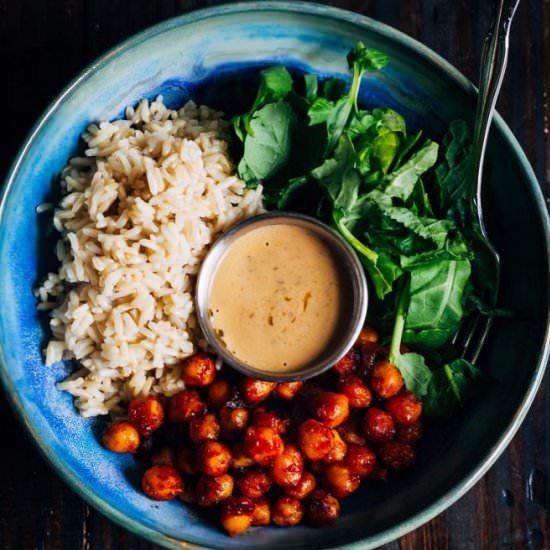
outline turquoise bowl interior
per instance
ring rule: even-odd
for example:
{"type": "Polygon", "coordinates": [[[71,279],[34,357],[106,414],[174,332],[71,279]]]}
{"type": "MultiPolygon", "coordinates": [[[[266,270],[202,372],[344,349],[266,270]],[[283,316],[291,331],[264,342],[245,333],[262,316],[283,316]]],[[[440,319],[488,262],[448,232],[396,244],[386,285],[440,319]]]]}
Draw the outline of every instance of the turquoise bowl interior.
{"type": "Polygon", "coordinates": [[[51,243],[47,240],[44,219],[35,214],[36,206],[56,195],[57,175],[79,146],[79,136],[90,122],[120,117],[125,106],[160,93],[174,106],[191,97],[236,112],[248,87],[236,86],[236,74],[246,73],[252,80],[260,67],[279,62],[323,75],[346,74],[345,54],[358,39],[389,54],[392,62],[382,73],[366,77],[361,100],[367,106],[388,105],[402,112],[412,128],[424,128],[428,134],[439,138],[452,118],[472,119],[475,91],[469,82],[433,52],[395,30],[355,14],[314,4],[258,2],[213,8],[173,19],[143,32],[108,53],[89,68],[60,95],[42,117],[18,155],[4,189],[0,215],[0,321],[1,377],[13,406],[47,459],[72,488],[107,516],[139,534],[167,547],[200,547],[248,549],[277,548],[374,547],[397,537],[435,516],[469,489],[497,458],[519,426],[541,380],[548,353],[548,217],[539,186],[520,147],[503,121],[497,116],[488,153],[488,175],[484,198],[489,231],[502,257],[503,275],[501,306],[515,312],[513,318],[497,319],[479,365],[494,379],[482,397],[463,410],[448,426],[430,429],[420,446],[416,469],[393,479],[383,487],[368,487],[343,501],[343,516],[333,527],[317,530],[307,527],[254,529],[235,540],[228,537],[217,527],[215,514],[188,508],[179,502],[157,503],[148,500],[137,488],[140,473],[132,457],[112,455],[98,444],[94,422],[77,416],[69,396],[56,390],[54,384],[68,373],[69,365],[44,366],[40,350],[47,336],[42,318],[37,317],[32,289],[51,263],[51,243]]]}

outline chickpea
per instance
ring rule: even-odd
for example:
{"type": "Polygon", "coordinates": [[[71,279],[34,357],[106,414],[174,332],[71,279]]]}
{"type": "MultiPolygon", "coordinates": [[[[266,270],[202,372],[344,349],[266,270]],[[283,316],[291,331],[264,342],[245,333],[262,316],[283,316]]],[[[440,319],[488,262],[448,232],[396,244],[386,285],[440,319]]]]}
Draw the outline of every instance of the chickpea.
{"type": "Polygon", "coordinates": [[[260,466],[266,466],[272,463],[276,456],[280,454],[284,451],[284,444],[281,438],[272,428],[266,427],[248,427],[243,440],[245,452],[260,466]]]}
{"type": "Polygon", "coordinates": [[[252,524],[253,516],[255,508],[255,504],[250,498],[242,496],[238,497],[232,496],[222,502],[220,518],[223,528],[227,531],[230,536],[234,537],[247,530],[252,524]]]}
{"type": "Polygon", "coordinates": [[[351,446],[346,454],[344,462],[352,474],[358,475],[360,477],[366,477],[373,473],[376,462],[376,455],[372,450],[365,446],[351,446]]]}
{"type": "Polygon", "coordinates": [[[368,378],[376,362],[387,357],[387,351],[376,342],[363,341],[359,346],[360,352],[360,365],[358,369],[358,373],[361,377],[368,378]]]}
{"type": "Polygon", "coordinates": [[[420,418],[422,411],[422,403],[413,392],[405,390],[388,400],[385,406],[386,411],[389,412],[397,424],[408,424],[415,423],[420,418]]]}
{"type": "Polygon", "coordinates": [[[330,435],[331,439],[329,452],[322,460],[327,463],[341,462],[344,458],[346,454],[347,450],[347,446],[339,434],[335,429],[330,430],[330,435]]]}
{"type": "Polygon", "coordinates": [[[356,370],[358,366],[360,361],[360,357],[357,348],[353,347],[347,352],[345,356],[336,363],[333,368],[336,372],[343,375],[352,373],[356,370]]]}
{"type": "Polygon", "coordinates": [[[314,526],[319,527],[328,526],[338,519],[340,512],[340,506],[338,500],[333,496],[321,489],[316,489],[310,496],[306,504],[306,515],[310,523],[314,526]]]}
{"type": "Polygon", "coordinates": [[[270,427],[278,433],[281,434],[285,433],[290,424],[290,420],[287,418],[283,418],[273,411],[267,411],[260,407],[259,407],[254,410],[251,424],[258,427],[270,427]]]}
{"type": "Polygon", "coordinates": [[[348,398],[349,406],[353,408],[365,408],[369,406],[372,400],[372,393],[363,381],[358,376],[349,375],[339,379],[336,386],[337,390],[348,398]]]}
{"type": "Polygon", "coordinates": [[[205,353],[198,353],[185,359],[182,364],[182,378],[187,386],[195,386],[202,387],[210,385],[214,381],[216,374],[215,361],[213,357],[205,353]]]}
{"type": "Polygon", "coordinates": [[[153,453],[150,460],[152,465],[165,465],[174,467],[176,463],[176,454],[172,448],[168,447],[163,447],[153,453]]]}
{"type": "Polygon", "coordinates": [[[294,486],[285,488],[285,492],[289,495],[300,500],[306,499],[316,488],[317,484],[315,476],[308,471],[304,471],[298,483],[294,486]]]}
{"type": "Polygon", "coordinates": [[[301,501],[288,495],[284,495],[277,498],[272,507],[272,513],[273,521],[276,525],[283,526],[291,526],[299,524],[303,517],[303,509],[301,501]]]}
{"type": "Polygon", "coordinates": [[[196,446],[208,440],[214,440],[218,439],[220,431],[220,426],[214,414],[207,414],[203,416],[193,418],[189,424],[189,434],[192,441],[196,446]]]}
{"type": "Polygon", "coordinates": [[[249,413],[248,409],[241,407],[234,407],[231,405],[224,405],[219,411],[219,422],[221,430],[221,435],[226,439],[234,439],[243,433],[249,422],[249,413]]]}
{"type": "Polygon", "coordinates": [[[158,397],[151,395],[141,398],[136,398],[130,401],[128,408],[128,416],[129,420],[143,436],[149,436],[162,425],[164,418],[164,409],[162,404],[158,397]]]}
{"type": "Polygon", "coordinates": [[[234,481],[232,476],[228,474],[224,474],[216,477],[205,476],[201,476],[197,482],[196,491],[197,503],[201,506],[205,506],[206,507],[215,505],[228,498],[232,495],[234,485],[234,481]]]}
{"type": "Polygon", "coordinates": [[[419,440],[422,436],[422,426],[420,422],[414,422],[409,424],[399,424],[397,427],[397,435],[399,440],[405,443],[413,443],[419,440]]]}
{"type": "Polygon", "coordinates": [[[229,448],[225,445],[217,441],[207,441],[200,446],[197,451],[196,463],[199,470],[203,474],[215,477],[226,473],[230,465],[231,459],[231,454],[229,448]]]}
{"type": "Polygon", "coordinates": [[[361,345],[368,342],[373,343],[377,343],[379,338],[378,332],[371,327],[365,325],[362,330],[357,340],[357,344],[361,345]]]}
{"type": "Polygon", "coordinates": [[[102,443],[108,450],[119,453],[134,453],[138,450],[140,443],[140,435],[138,431],[130,422],[121,421],[112,424],[106,428],[102,438],[102,443]]]}
{"type": "Polygon", "coordinates": [[[256,404],[266,399],[276,387],[277,383],[264,380],[247,377],[242,380],[240,386],[240,390],[245,401],[250,404],[256,404]]]}
{"type": "Polygon", "coordinates": [[[336,463],[334,464],[330,464],[325,470],[323,476],[323,485],[329,492],[338,498],[346,497],[356,490],[357,490],[360,485],[360,477],[352,472],[347,465],[340,463],[336,463]]]}
{"type": "Polygon", "coordinates": [[[407,443],[396,441],[391,441],[381,445],[378,451],[378,455],[382,463],[392,470],[403,470],[409,468],[413,463],[415,459],[415,453],[413,448],[407,443]]]}
{"type": "Polygon", "coordinates": [[[220,379],[215,381],[208,387],[208,402],[212,408],[218,410],[230,400],[232,396],[233,390],[230,384],[226,380],[220,379]]]}
{"type": "Polygon", "coordinates": [[[281,399],[288,400],[292,400],[300,390],[305,383],[302,381],[294,381],[292,382],[286,382],[278,384],[274,391],[275,396],[281,399]]]}
{"type": "Polygon", "coordinates": [[[349,420],[345,423],[336,428],[338,432],[342,438],[347,444],[354,445],[366,445],[366,439],[364,435],[361,431],[357,418],[354,418],[349,420]]]}
{"type": "Polygon", "coordinates": [[[328,427],[314,419],[307,419],[299,426],[298,433],[298,444],[304,456],[312,461],[318,461],[324,458],[329,453],[332,440],[332,434],[328,427]]]}
{"type": "Polygon", "coordinates": [[[276,484],[285,488],[295,486],[301,479],[303,472],[303,457],[299,450],[295,445],[289,443],[285,445],[283,453],[277,456],[274,460],[270,470],[271,477],[276,484]]]}
{"type": "Polygon", "coordinates": [[[367,410],[364,417],[363,428],[368,440],[374,443],[381,443],[389,441],[394,438],[396,430],[394,421],[390,414],[380,409],[372,407],[367,410]]]}
{"type": "Polygon", "coordinates": [[[383,360],[374,364],[370,376],[370,385],[373,391],[377,393],[381,398],[387,399],[394,396],[400,391],[404,384],[402,376],[398,368],[388,361],[383,360]]]}
{"type": "Polygon", "coordinates": [[[198,470],[196,464],[196,459],[194,454],[192,450],[187,448],[182,448],[177,452],[176,457],[176,461],[175,466],[182,474],[187,475],[194,475],[198,474],[198,470]]]}
{"type": "Polygon", "coordinates": [[[236,482],[237,486],[243,495],[252,498],[260,498],[271,489],[273,483],[265,471],[259,468],[250,468],[238,476],[237,475],[236,482]]]}
{"type": "Polygon", "coordinates": [[[321,392],[310,399],[310,411],[313,416],[327,426],[333,428],[341,424],[347,420],[349,416],[349,402],[347,397],[343,394],[331,392],[321,392]]]}
{"type": "Polygon", "coordinates": [[[247,468],[252,466],[256,463],[245,453],[244,446],[242,441],[238,441],[231,447],[232,458],[231,463],[231,467],[238,469],[247,468]]]}
{"type": "Polygon", "coordinates": [[[169,411],[168,415],[171,422],[176,423],[187,423],[194,417],[203,415],[206,411],[206,407],[197,391],[193,389],[185,389],[171,397],[169,401],[169,411]]]}
{"type": "Polygon", "coordinates": [[[173,499],[183,492],[183,481],[176,469],[170,466],[151,466],[144,474],[142,480],[142,488],[145,494],[150,498],[164,501],[173,499]]]}
{"type": "Polygon", "coordinates": [[[252,524],[255,526],[266,526],[270,524],[271,520],[271,508],[268,499],[264,498],[259,499],[255,500],[255,508],[253,514],[252,524]]]}

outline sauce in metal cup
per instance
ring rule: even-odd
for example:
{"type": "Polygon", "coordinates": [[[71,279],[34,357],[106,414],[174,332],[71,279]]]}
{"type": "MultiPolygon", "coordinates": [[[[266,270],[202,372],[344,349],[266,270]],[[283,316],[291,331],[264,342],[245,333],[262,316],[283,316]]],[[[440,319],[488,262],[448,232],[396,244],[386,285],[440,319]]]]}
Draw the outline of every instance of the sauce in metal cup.
{"type": "Polygon", "coordinates": [[[334,365],[353,345],[364,323],[367,304],[367,288],[364,270],[355,253],[339,234],[313,218],[292,213],[269,213],[250,218],[236,225],[213,245],[203,263],[197,281],[196,304],[200,326],[211,347],[227,363],[249,376],[278,381],[305,379],[320,373],[334,365]]]}

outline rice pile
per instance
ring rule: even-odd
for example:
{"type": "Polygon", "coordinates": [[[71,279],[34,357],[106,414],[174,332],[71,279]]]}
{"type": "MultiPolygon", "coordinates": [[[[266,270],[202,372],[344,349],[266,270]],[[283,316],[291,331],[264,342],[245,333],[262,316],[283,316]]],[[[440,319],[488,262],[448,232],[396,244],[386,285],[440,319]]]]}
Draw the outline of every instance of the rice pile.
{"type": "Polygon", "coordinates": [[[84,158],[73,158],[62,172],[61,180],[64,196],[54,213],[54,226],[62,234],[55,251],[61,264],[57,273],[51,273],[37,291],[40,309],[51,309],[50,323],[53,336],[45,352],[48,366],[63,359],[76,359],[81,368],[58,386],[75,396],[75,404],[85,417],[117,411],[119,405],[134,396],[154,392],[170,395],[182,389],[179,362],[202,344],[194,314],[194,277],[209,246],[218,235],[240,219],[261,211],[261,188],[247,191],[236,175],[228,153],[229,126],[220,113],[190,102],[178,111],[166,109],[160,96],[153,102],[142,101],[136,109],[127,108],[126,119],[91,125],[83,135],[87,147],[84,158]]]}

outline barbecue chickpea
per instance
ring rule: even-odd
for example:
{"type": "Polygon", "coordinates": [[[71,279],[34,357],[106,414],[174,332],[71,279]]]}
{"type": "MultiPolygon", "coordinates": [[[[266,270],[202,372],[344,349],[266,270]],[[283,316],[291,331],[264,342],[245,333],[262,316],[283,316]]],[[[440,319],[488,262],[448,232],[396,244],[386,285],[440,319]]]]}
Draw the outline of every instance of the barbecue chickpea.
{"type": "Polygon", "coordinates": [[[390,441],[380,446],[378,450],[378,455],[382,463],[389,468],[393,470],[403,470],[409,468],[413,463],[415,459],[415,453],[413,448],[407,443],[396,441],[390,441]]]}
{"type": "Polygon", "coordinates": [[[175,467],[176,463],[176,454],[174,450],[169,447],[163,447],[153,453],[152,454],[150,460],[152,465],[159,465],[157,466],[165,465],[175,467]]]}
{"type": "Polygon", "coordinates": [[[300,424],[298,431],[298,444],[303,455],[308,459],[312,461],[318,461],[324,458],[329,453],[332,436],[330,429],[319,421],[312,419],[308,419],[300,424]]]}
{"type": "Polygon", "coordinates": [[[352,418],[345,423],[341,425],[336,428],[341,437],[347,444],[352,445],[366,445],[366,440],[365,436],[362,432],[357,418],[352,418]]]}
{"type": "Polygon", "coordinates": [[[189,434],[192,441],[196,446],[208,440],[214,440],[218,439],[220,431],[220,426],[214,414],[207,414],[203,416],[193,418],[189,424],[189,434]]]}
{"type": "Polygon", "coordinates": [[[372,393],[363,381],[359,377],[350,375],[339,378],[336,388],[339,392],[345,395],[348,399],[350,408],[365,408],[369,406],[372,400],[372,393]]]}
{"type": "Polygon", "coordinates": [[[198,470],[196,464],[196,459],[194,453],[191,449],[183,448],[178,450],[176,456],[176,461],[175,466],[182,474],[187,475],[194,475],[198,474],[198,470]]]}
{"type": "Polygon", "coordinates": [[[283,453],[277,456],[274,460],[270,470],[271,477],[276,484],[285,488],[295,486],[301,478],[303,473],[303,458],[298,448],[294,445],[289,443],[285,447],[283,453]]]}
{"type": "Polygon", "coordinates": [[[230,536],[234,537],[247,530],[252,524],[253,516],[255,508],[255,504],[250,498],[242,496],[238,497],[233,496],[222,502],[220,518],[223,528],[227,531],[230,536]]]}
{"type": "Polygon", "coordinates": [[[128,408],[128,416],[129,420],[143,436],[149,436],[162,425],[164,418],[164,409],[162,404],[158,397],[151,395],[141,398],[136,398],[130,401],[128,408]]]}
{"type": "Polygon", "coordinates": [[[202,387],[210,385],[214,381],[216,374],[215,359],[206,353],[198,353],[185,359],[182,365],[182,378],[186,385],[202,387]]]}
{"type": "Polygon", "coordinates": [[[389,413],[380,409],[372,407],[368,409],[365,413],[363,424],[363,430],[369,441],[376,443],[381,443],[389,441],[395,436],[395,424],[393,419],[389,413]]]}
{"type": "Polygon", "coordinates": [[[330,432],[330,447],[329,451],[326,456],[322,460],[326,463],[330,463],[339,462],[343,460],[346,454],[347,450],[347,445],[343,440],[338,432],[333,428],[330,432]]]}
{"type": "Polygon", "coordinates": [[[245,471],[236,477],[235,482],[241,493],[245,496],[252,498],[260,498],[272,488],[272,481],[265,471],[259,468],[250,468],[245,471]]]}
{"type": "Polygon", "coordinates": [[[308,471],[304,471],[298,483],[294,486],[285,488],[285,492],[289,495],[300,500],[306,499],[316,488],[317,484],[315,476],[308,471]]]}
{"type": "Polygon", "coordinates": [[[276,387],[277,383],[254,378],[247,377],[242,380],[240,386],[241,394],[246,402],[250,404],[256,404],[266,399],[276,387]]]}
{"type": "Polygon", "coordinates": [[[281,399],[288,400],[292,400],[300,390],[305,383],[302,381],[295,381],[289,382],[279,383],[274,390],[274,395],[281,399]]]}
{"type": "Polygon", "coordinates": [[[410,424],[416,422],[420,418],[422,411],[422,403],[413,392],[405,390],[388,400],[385,406],[386,411],[389,412],[397,424],[410,424]]]}
{"type": "Polygon", "coordinates": [[[414,422],[409,424],[401,424],[397,426],[397,436],[399,440],[405,443],[413,443],[417,441],[421,438],[423,430],[420,422],[414,422]]]}
{"type": "Polygon", "coordinates": [[[360,477],[356,474],[352,473],[350,469],[346,464],[338,463],[327,465],[323,475],[323,484],[326,490],[338,498],[346,497],[356,490],[357,490],[360,485],[360,477]]]}
{"type": "Polygon", "coordinates": [[[366,477],[373,473],[376,463],[376,455],[372,450],[365,446],[351,446],[348,451],[345,457],[344,462],[352,474],[358,475],[360,477],[366,477]]]}
{"type": "Polygon", "coordinates": [[[254,501],[255,507],[253,514],[252,523],[255,526],[266,526],[270,524],[271,520],[271,509],[269,501],[265,498],[261,498],[254,501]]]}
{"type": "Polygon", "coordinates": [[[202,415],[206,412],[206,408],[205,404],[201,399],[197,391],[193,389],[185,389],[171,397],[169,401],[169,420],[174,423],[187,423],[194,417],[202,415]]]}
{"type": "Polygon", "coordinates": [[[219,411],[219,422],[222,437],[226,439],[234,439],[243,433],[249,422],[249,410],[243,407],[235,407],[231,405],[224,405],[219,411]]]}
{"type": "Polygon", "coordinates": [[[170,466],[153,466],[145,471],[142,480],[142,488],[145,494],[152,499],[165,501],[173,499],[183,492],[183,481],[176,469],[170,466]]]}
{"type": "Polygon", "coordinates": [[[289,426],[290,422],[289,418],[283,418],[273,411],[267,411],[260,407],[259,407],[254,410],[251,424],[254,426],[258,426],[269,427],[273,429],[278,433],[281,434],[285,433],[289,426]]]}
{"type": "Polygon", "coordinates": [[[224,474],[215,477],[205,476],[201,476],[197,482],[196,491],[197,503],[201,506],[213,506],[230,497],[232,494],[234,486],[234,481],[232,476],[228,474],[224,474]]]}
{"type": "Polygon", "coordinates": [[[246,453],[244,449],[243,441],[238,441],[232,445],[231,450],[232,457],[231,462],[231,467],[236,469],[240,469],[250,467],[255,464],[253,460],[246,453]]]}
{"type": "Polygon", "coordinates": [[[360,333],[360,334],[357,340],[357,344],[361,345],[368,342],[377,343],[379,338],[378,332],[374,329],[368,326],[364,326],[360,333]]]}
{"type": "Polygon", "coordinates": [[[277,498],[272,507],[272,516],[274,524],[281,526],[291,526],[296,525],[301,522],[304,513],[301,501],[290,496],[284,495],[277,498]]]}
{"type": "Polygon", "coordinates": [[[245,451],[259,466],[266,466],[272,463],[276,456],[280,454],[284,451],[284,444],[282,439],[272,428],[266,427],[252,427],[247,428],[243,441],[245,451]]]}
{"type": "Polygon", "coordinates": [[[336,363],[333,368],[336,372],[343,375],[352,373],[356,370],[358,366],[360,361],[360,357],[357,349],[354,347],[349,351],[347,352],[345,356],[336,363]]]}
{"type": "Polygon", "coordinates": [[[349,402],[347,397],[341,393],[327,392],[321,392],[311,398],[309,407],[312,415],[327,426],[333,428],[341,424],[347,420],[349,416],[349,402]]]}
{"type": "Polygon", "coordinates": [[[306,516],[309,522],[314,526],[319,527],[328,526],[338,519],[340,512],[340,506],[338,500],[333,496],[321,489],[316,489],[310,496],[306,504],[306,516]]]}
{"type": "Polygon", "coordinates": [[[102,439],[102,443],[108,450],[119,453],[134,453],[137,451],[140,444],[140,435],[138,431],[130,422],[121,421],[112,424],[108,426],[103,435],[102,439]]]}
{"type": "Polygon", "coordinates": [[[197,455],[196,459],[197,467],[201,473],[211,476],[219,476],[227,472],[231,462],[231,454],[229,448],[225,445],[217,441],[207,441],[200,446],[197,451],[197,455]]]}
{"type": "Polygon", "coordinates": [[[218,410],[229,401],[232,395],[232,388],[230,384],[226,380],[220,379],[221,380],[216,380],[209,386],[208,391],[208,402],[212,408],[218,410]]]}
{"type": "Polygon", "coordinates": [[[399,392],[403,386],[404,382],[401,374],[398,368],[388,361],[383,360],[374,364],[370,376],[370,388],[381,397],[385,399],[391,398],[399,392]]]}

